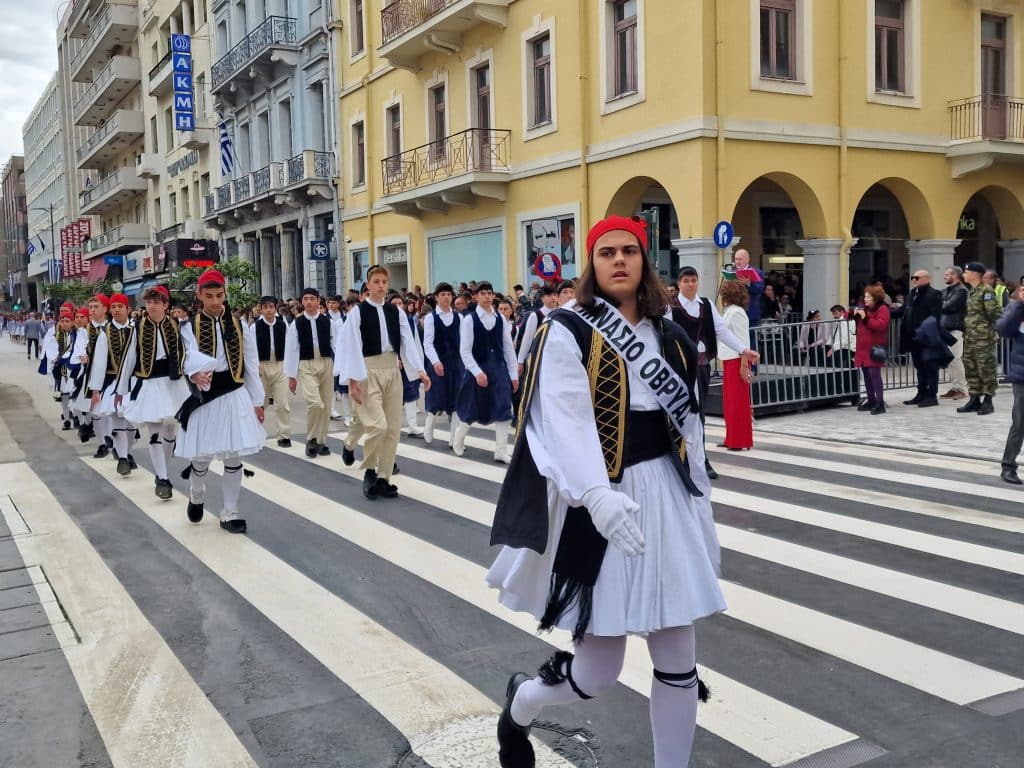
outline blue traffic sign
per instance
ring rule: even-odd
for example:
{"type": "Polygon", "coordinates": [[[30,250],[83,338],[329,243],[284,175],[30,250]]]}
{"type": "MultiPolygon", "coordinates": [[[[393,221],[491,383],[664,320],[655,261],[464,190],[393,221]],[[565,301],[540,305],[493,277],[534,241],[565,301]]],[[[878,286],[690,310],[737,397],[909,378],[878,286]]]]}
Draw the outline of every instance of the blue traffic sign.
{"type": "Polygon", "coordinates": [[[114,253],[115,254],[106,254],[103,258],[104,264],[114,266],[121,265],[123,259],[122,255],[114,253]]]}
{"type": "Polygon", "coordinates": [[[312,260],[325,261],[329,259],[330,251],[329,243],[326,241],[310,241],[310,259],[312,260]]]}
{"type": "Polygon", "coordinates": [[[176,52],[191,53],[191,39],[190,35],[182,34],[172,34],[170,39],[172,51],[176,52]]]}
{"type": "Polygon", "coordinates": [[[722,221],[715,225],[714,232],[714,241],[717,247],[721,249],[727,248],[731,246],[734,238],[734,230],[731,223],[727,221],[722,221]]]}

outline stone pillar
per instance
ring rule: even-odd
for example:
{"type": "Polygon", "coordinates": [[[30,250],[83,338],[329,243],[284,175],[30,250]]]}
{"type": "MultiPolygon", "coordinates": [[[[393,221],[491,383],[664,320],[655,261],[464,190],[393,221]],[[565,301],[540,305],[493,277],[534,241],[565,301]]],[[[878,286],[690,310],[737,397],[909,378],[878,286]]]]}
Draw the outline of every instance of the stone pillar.
{"type": "Polygon", "coordinates": [[[182,10],[182,34],[193,35],[192,7],[190,2],[183,2],[181,6],[182,10]]]}
{"type": "Polygon", "coordinates": [[[841,239],[817,238],[796,241],[804,256],[802,285],[803,289],[802,308],[805,316],[810,310],[819,309],[823,317],[828,317],[829,307],[838,304],[846,304],[845,300],[840,301],[840,277],[839,270],[841,249],[845,241],[841,239]]]}
{"type": "MultiPolygon", "coordinates": [[[[714,299],[719,282],[721,268],[723,261],[723,251],[716,246],[712,237],[700,238],[676,239],[671,241],[671,246],[679,252],[679,267],[690,266],[694,267],[698,272],[701,284],[701,294],[714,299]]],[[[673,282],[677,281],[678,275],[669,276],[673,282]]],[[[734,238],[733,246],[739,242],[739,238],[734,238]]]]}
{"type": "Polygon", "coordinates": [[[278,231],[281,238],[281,250],[282,298],[296,296],[298,291],[303,287],[295,285],[295,260],[293,230],[279,226],[278,231]]]}
{"type": "Polygon", "coordinates": [[[1024,238],[1015,240],[999,241],[998,245],[1003,249],[1003,267],[1002,274],[1007,283],[1012,286],[1017,284],[1020,279],[1024,274],[1024,238]]]}
{"type": "Polygon", "coordinates": [[[241,236],[237,236],[236,241],[238,244],[238,251],[239,257],[254,265],[256,264],[255,257],[255,240],[246,240],[241,236]]]}
{"type": "Polygon", "coordinates": [[[169,30],[171,34],[179,34],[183,32],[179,27],[177,18],[172,15],[169,19],[169,30]]]}
{"type": "Polygon", "coordinates": [[[943,285],[943,275],[946,268],[954,264],[954,256],[956,247],[960,245],[961,240],[957,239],[950,240],[928,240],[906,241],[909,255],[909,263],[910,275],[919,270],[925,270],[930,273],[931,284],[941,290],[943,285]]]}
{"type": "Polygon", "coordinates": [[[261,292],[265,295],[274,295],[274,288],[273,249],[273,236],[269,234],[265,234],[261,233],[259,237],[260,273],[260,278],[261,292]]]}

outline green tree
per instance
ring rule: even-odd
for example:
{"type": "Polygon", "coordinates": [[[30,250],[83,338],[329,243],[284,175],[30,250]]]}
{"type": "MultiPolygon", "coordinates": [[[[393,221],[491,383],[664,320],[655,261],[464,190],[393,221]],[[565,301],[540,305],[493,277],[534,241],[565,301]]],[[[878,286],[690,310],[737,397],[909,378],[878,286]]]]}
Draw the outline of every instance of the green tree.
{"type": "Polygon", "coordinates": [[[70,281],[53,284],[44,282],[43,293],[51,298],[55,307],[59,307],[63,303],[69,301],[78,306],[85,304],[89,298],[98,293],[104,293],[108,295],[111,293],[111,283],[108,279],[94,282],[78,282],[70,281]]]}
{"type": "MultiPolygon", "coordinates": [[[[236,257],[217,263],[216,268],[223,273],[227,282],[226,288],[228,301],[231,307],[240,309],[255,304],[259,297],[256,291],[257,275],[254,265],[242,258],[236,257]]],[[[171,276],[169,287],[173,298],[187,305],[191,303],[199,277],[206,268],[193,267],[180,269],[171,276]]]]}

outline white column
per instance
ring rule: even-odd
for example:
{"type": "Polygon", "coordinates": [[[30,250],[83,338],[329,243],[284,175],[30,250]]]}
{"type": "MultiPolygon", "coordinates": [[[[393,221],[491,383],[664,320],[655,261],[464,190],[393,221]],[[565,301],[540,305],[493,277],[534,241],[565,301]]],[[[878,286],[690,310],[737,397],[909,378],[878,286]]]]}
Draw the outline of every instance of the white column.
{"type": "MultiPolygon", "coordinates": [[[[724,252],[715,245],[713,238],[700,238],[675,239],[671,241],[671,246],[679,252],[679,267],[690,266],[695,268],[698,272],[701,283],[701,294],[715,299],[724,252]]],[[[679,274],[668,277],[671,281],[676,282],[679,274]]],[[[739,241],[734,238],[734,245],[739,241]]]]}
{"type": "Polygon", "coordinates": [[[954,253],[956,248],[962,241],[958,239],[944,240],[928,240],[906,241],[909,255],[909,263],[910,273],[919,270],[924,270],[930,273],[932,285],[939,286],[943,284],[942,277],[946,268],[954,264],[954,253]]]}
{"type": "Polygon", "coordinates": [[[1008,284],[1015,286],[1024,274],[1024,238],[1015,240],[999,241],[998,245],[1003,249],[1003,276],[1008,284]]]}
{"type": "Polygon", "coordinates": [[[272,235],[261,233],[259,246],[260,254],[260,276],[261,290],[264,295],[274,295],[273,264],[273,258],[272,235]]]}
{"type": "Polygon", "coordinates": [[[829,307],[837,304],[845,304],[840,298],[840,278],[839,269],[841,248],[845,240],[841,239],[816,238],[796,241],[797,245],[802,249],[804,257],[803,272],[803,309],[805,313],[817,308],[827,318],[829,307]]]}
{"type": "Polygon", "coordinates": [[[172,34],[178,34],[182,32],[179,28],[177,17],[171,16],[168,21],[169,21],[169,29],[172,34]]]}
{"type": "Polygon", "coordinates": [[[190,2],[184,2],[182,5],[182,30],[184,34],[190,35],[193,33],[192,12],[192,8],[190,2]]]}
{"type": "Polygon", "coordinates": [[[295,265],[294,242],[292,234],[292,230],[279,226],[278,230],[281,240],[282,298],[295,296],[300,288],[295,285],[295,265]]]}
{"type": "Polygon", "coordinates": [[[239,256],[255,266],[255,240],[246,240],[241,236],[237,236],[236,241],[238,244],[239,256]]]}

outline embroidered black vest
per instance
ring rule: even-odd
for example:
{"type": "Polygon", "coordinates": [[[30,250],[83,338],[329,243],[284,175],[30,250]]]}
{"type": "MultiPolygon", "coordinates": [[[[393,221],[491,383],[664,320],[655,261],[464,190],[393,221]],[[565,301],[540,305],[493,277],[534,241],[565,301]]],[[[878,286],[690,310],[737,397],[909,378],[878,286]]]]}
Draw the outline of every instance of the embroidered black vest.
{"type": "Polygon", "coordinates": [[[102,326],[97,326],[90,321],[86,328],[88,337],[86,351],[87,360],[85,372],[86,382],[90,374],[94,356],[97,339],[104,330],[107,324],[106,322],[102,326]]]}
{"type": "Polygon", "coordinates": [[[460,354],[461,316],[455,312],[451,326],[445,326],[436,310],[433,314],[434,340],[434,347],[438,357],[442,362],[460,354]]]}
{"type": "Polygon", "coordinates": [[[55,334],[58,346],[58,358],[64,355],[68,346],[70,332],[64,331],[58,328],[54,332],[55,334]]]}
{"type": "MultiPolygon", "coordinates": [[[[315,357],[313,348],[312,323],[306,315],[302,314],[294,320],[299,347],[299,360],[311,360],[315,357]]],[[[333,352],[331,344],[331,319],[326,315],[320,315],[315,319],[319,352],[321,358],[333,358],[333,352]]]]}
{"type": "Polygon", "coordinates": [[[244,383],[244,365],[242,328],[238,320],[226,306],[220,318],[214,318],[203,312],[197,313],[193,320],[193,330],[199,351],[211,357],[217,357],[218,352],[216,326],[221,325],[221,335],[225,348],[225,354],[228,364],[228,372],[235,383],[240,384],[244,383]]]}
{"type": "Polygon", "coordinates": [[[486,329],[478,313],[474,311],[471,316],[473,318],[474,334],[472,353],[477,362],[481,365],[491,358],[503,360],[503,330],[504,318],[499,314],[495,313],[496,321],[491,331],[486,329]]]}
{"type": "Polygon", "coordinates": [[[173,380],[181,378],[184,359],[184,349],[178,323],[167,315],[159,324],[154,322],[146,315],[142,315],[135,332],[136,346],[136,362],[134,374],[138,379],[145,379],[166,376],[173,380]],[[166,357],[162,361],[157,361],[157,337],[158,333],[163,343],[166,357]]]}
{"type": "Polygon", "coordinates": [[[108,348],[106,376],[118,376],[121,370],[133,329],[128,325],[118,329],[112,322],[107,324],[105,331],[107,336],[108,348]]]}
{"type": "Polygon", "coordinates": [[[713,314],[709,299],[701,297],[700,301],[701,307],[699,317],[694,318],[681,306],[672,306],[672,318],[687,334],[690,339],[696,344],[702,341],[705,346],[705,354],[708,361],[717,357],[717,335],[715,330],[713,314]]]}
{"type": "Polygon", "coordinates": [[[255,332],[257,343],[258,357],[261,362],[270,362],[271,350],[271,327],[273,331],[273,348],[275,360],[281,363],[284,359],[284,352],[287,323],[282,317],[276,316],[273,326],[266,323],[262,318],[255,323],[255,332]]]}
{"type": "MultiPolygon", "coordinates": [[[[363,301],[357,306],[360,313],[360,329],[363,357],[369,357],[382,354],[380,321],[377,308],[368,301],[363,301]]],[[[398,308],[388,302],[383,307],[388,338],[393,350],[397,355],[400,351],[400,320],[398,308]]]]}

